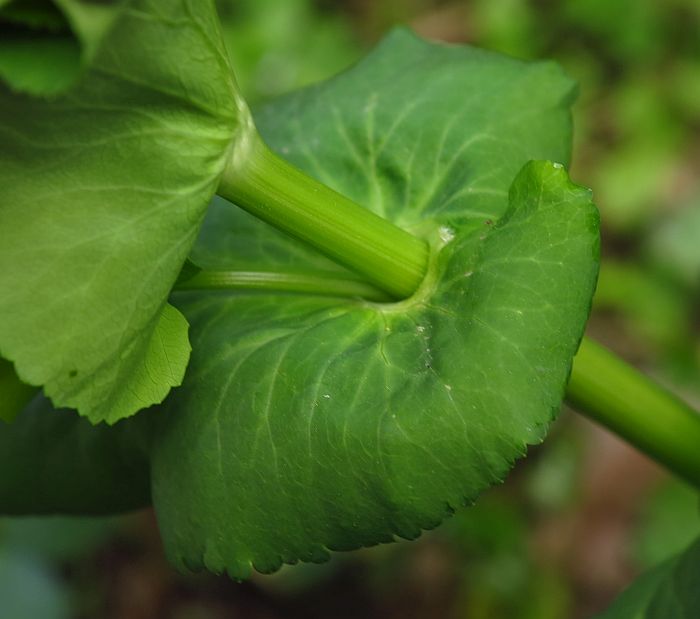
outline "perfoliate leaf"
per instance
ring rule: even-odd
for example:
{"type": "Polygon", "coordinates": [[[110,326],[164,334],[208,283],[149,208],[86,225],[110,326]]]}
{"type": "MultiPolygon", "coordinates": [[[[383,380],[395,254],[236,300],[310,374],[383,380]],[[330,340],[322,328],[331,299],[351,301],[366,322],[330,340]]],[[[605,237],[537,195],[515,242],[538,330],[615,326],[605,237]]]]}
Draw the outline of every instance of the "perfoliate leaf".
{"type": "Polygon", "coordinates": [[[76,408],[93,421],[113,422],[163,399],[172,386],[180,384],[189,356],[186,320],[165,301],[194,240],[236,134],[248,121],[246,109],[238,94],[219,35],[217,19],[211,1],[132,0],[121,5],[62,0],[58,3],[80,32],[89,31],[90,63],[73,88],[50,100],[19,95],[0,84],[0,354],[13,361],[24,382],[42,386],[56,405],[76,408]],[[111,11],[108,27],[101,11],[111,11]]]}
{"type": "MultiPolygon", "coordinates": [[[[154,438],[151,487],[169,558],[180,567],[246,576],[252,567],[268,573],[286,562],[324,560],[330,551],[416,537],[504,476],[529,443],[539,442],[560,405],[573,356],[584,329],[597,272],[598,219],[588,191],[572,185],[560,165],[543,162],[522,165],[532,157],[567,158],[571,85],[552,64],[529,65],[480,51],[430,45],[398,32],[357,67],[340,77],[269,106],[258,119],[263,134],[276,150],[338,191],[430,240],[433,258],[425,282],[413,297],[393,305],[299,293],[181,292],[171,298],[192,324],[193,355],[183,386],[171,395],[154,438]]],[[[193,256],[203,269],[250,268],[327,273],[330,264],[221,202],[212,209],[193,256]]]]}
{"type": "Polygon", "coordinates": [[[147,498],[145,492],[115,496],[149,467],[142,453],[150,451],[151,488],[168,554],[177,566],[246,576],[252,567],[268,573],[286,562],[325,559],[329,552],[419,535],[504,476],[529,443],[540,442],[559,405],[590,305],[598,263],[597,214],[587,191],[571,184],[561,166],[529,158],[568,159],[570,84],[552,64],[526,64],[480,51],[431,45],[396,32],[358,67],[334,80],[281,100],[262,111],[259,123],[270,145],[298,165],[350,197],[428,239],[433,253],[426,281],[413,297],[398,303],[375,303],[337,292],[352,274],[219,199],[212,205],[191,260],[205,271],[185,275],[185,285],[211,270],[268,271],[328,278],[328,293],[193,290],[174,293],[170,300],[190,319],[194,354],[183,386],[153,413],[122,421],[113,428],[93,428],[67,412],[55,416],[69,427],[44,468],[35,446],[41,412],[25,411],[12,426],[0,427],[0,471],[19,469],[23,475],[0,485],[0,508],[8,511],[94,511],[135,506],[147,498]],[[93,474],[72,445],[77,443],[100,470],[93,474]],[[111,482],[92,483],[99,475],[111,482]]]}
{"type": "Polygon", "coordinates": [[[697,617],[700,606],[700,539],[681,554],[646,573],[631,585],[612,605],[607,611],[599,615],[599,619],[689,619],[697,617]]]}

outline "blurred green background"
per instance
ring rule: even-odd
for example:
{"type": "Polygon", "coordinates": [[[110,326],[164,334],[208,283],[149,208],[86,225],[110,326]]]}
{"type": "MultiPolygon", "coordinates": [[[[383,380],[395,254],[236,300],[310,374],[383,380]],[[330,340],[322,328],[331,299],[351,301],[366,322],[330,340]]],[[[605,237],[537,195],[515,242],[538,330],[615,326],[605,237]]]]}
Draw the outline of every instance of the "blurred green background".
{"type": "MultiPolygon", "coordinates": [[[[555,425],[549,440],[520,463],[505,485],[486,494],[479,503],[417,541],[338,555],[328,564],[293,566],[274,576],[235,584],[224,577],[175,575],[164,560],[153,515],[149,511],[114,519],[42,519],[0,520],[0,619],[84,619],[355,618],[386,618],[553,619],[587,617],[604,607],[639,571],[675,553],[700,532],[697,495],[611,435],[566,411],[555,425]]],[[[700,0],[471,0],[219,0],[224,33],[242,89],[252,104],[330,76],[354,62],[392,26],[406,23],[427,38],[477,45],[525,59],[554,58],[580,83],[580,97],[575,109],[574,181],[592,187],[603,221],[603,265],[589,333],[700,407],[700,0]]]]}

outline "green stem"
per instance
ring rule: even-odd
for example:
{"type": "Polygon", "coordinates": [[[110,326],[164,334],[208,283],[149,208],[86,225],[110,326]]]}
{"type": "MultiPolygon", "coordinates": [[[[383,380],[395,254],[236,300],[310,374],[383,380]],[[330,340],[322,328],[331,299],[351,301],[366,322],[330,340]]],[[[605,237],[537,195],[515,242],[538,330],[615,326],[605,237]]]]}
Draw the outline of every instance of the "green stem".
{"type": "Polygon", "coordinates": [[[575,359],[566,398],[574,408],[608,428],[633,445],[689,482],[700,487],[700,415],[686,404],[601,346],[589,339],[584,339],[575,359]]]}
{"type": "Polygon", "coordinates": [[[392,300],[385,292],[364,281],[338,277],[334,274],[314,273],[291,273],[236,271],[201,271],[192,277],[176,285],[174,290],[265,290],[279,292],[288,292],[364,299],[377,302],[386,302],[392,300]]]}
{"type": "Polygon", "coordinates": [[[357,272],[396,299],[407,298],[417,289],[427,268],[428,244],[355,203],[308,176],[270,151],[256,133],[250,133],[233,151],[219,186],[218,193],[262,220],[308,243],[329,257],[357,272]]]}

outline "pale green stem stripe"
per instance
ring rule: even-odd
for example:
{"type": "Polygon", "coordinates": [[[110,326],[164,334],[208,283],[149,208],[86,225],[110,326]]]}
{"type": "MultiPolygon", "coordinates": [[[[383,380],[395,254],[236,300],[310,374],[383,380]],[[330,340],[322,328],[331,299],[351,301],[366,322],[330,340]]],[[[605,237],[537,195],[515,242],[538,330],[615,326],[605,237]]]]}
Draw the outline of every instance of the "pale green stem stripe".
{"type": "Polygon", "coordinates": [[[690,483],[700,488],[700,414],[675,396],[603,347],[589,339],[584,339],[576,357],[567,391],[567,399],[571,406],[590,418],[600,423],[690,483]]]}
{"type": "Polygon", "coordinates": [[[360,274],[369,281],[397,299],[407,298],[417,289],[427,269],[428,247],[426,242],[414,236],[313,179],[276,155],[252,132],[233,151],[219,185],[218,193],[267,223],[304,241],[341,264],[360,274]]]}
{"type": "Polygon", "coordinates": [[[291,273],[240,271],[201,271],[189,279],[177,284],[173,290],[264,290],[270,292],[287,292],[349,298],[359,298],[377,302],[391,301],[391,297],[383,291],[364,281],[338,277],[333,274],[311,273],[291,273]]]}

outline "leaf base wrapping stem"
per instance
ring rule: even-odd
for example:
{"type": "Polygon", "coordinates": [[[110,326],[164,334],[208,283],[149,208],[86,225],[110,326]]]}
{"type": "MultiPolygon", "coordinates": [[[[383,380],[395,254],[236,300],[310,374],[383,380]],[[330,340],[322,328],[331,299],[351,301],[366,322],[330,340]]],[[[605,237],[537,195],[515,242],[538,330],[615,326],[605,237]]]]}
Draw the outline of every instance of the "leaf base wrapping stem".
{"type": "Polygon", "coordinates": [[[289,234],[304,241],[341,264],[361,274],[371,282],[397,299],[408,297],[417,289],[427,268],[428,247],[425,241],[414,236],[341,195],[307,175],[276,155],[266,146],[255,132],[251,131],[245,136],[246,143],[235,148],[220,182],[218,193],[260,219],[289,234]]]}
{"type": "MultiPolygon", "coordinates": [[[[424,277],[428,260],[428,248],[425,242],[353,202],[308,176],[270,151],[254,130],[247,134],[246,143],[235,150],[221,180],[219,194],[266,222],[304,241],[340,263],[354,270],[396,300],[413,295],[424,277]]],[[[603,425],[686,480],[700,487],[700,414],[601,346],[584,338],[574,363],[566,397],[574,408],[603,425]]],[[[214,287],[230,287],[231,281],[222,282],[219,276],[214,287]]],[[[267,277],[262,287],[281,285],[267,277]]],[[[249,287],[251,282],[243,282],[243,287],[249,287]]],[[[290,282],[292,288],[300,282],[290,282]]]]}

